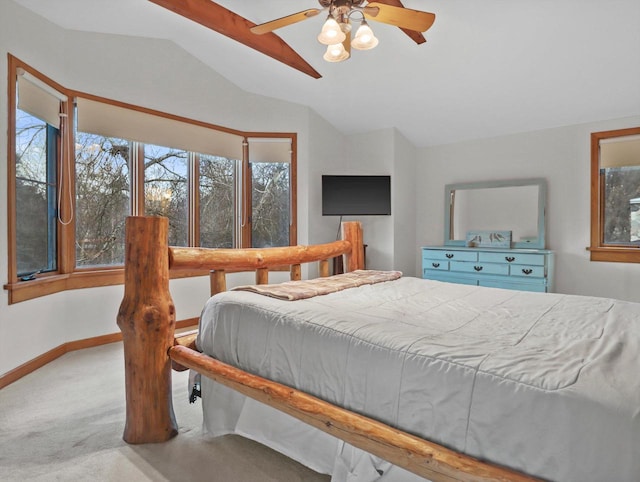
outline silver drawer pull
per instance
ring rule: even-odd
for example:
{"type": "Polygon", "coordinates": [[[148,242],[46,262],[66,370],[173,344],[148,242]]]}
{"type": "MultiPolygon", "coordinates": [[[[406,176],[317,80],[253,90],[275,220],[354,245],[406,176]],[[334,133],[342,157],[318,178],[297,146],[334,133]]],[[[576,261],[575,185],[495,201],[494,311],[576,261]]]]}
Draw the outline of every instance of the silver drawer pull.
{"type": "Polygon", "coordinates": [[[513,262],[515,259],[515,257],[510,256],[506,256],[505,259],[508,262],[513,262]]]}
{"type": "Polygon", "coordinates": [[[454,256],[454,254],[450,253],[446,253],[445,256],[449,259],[453,258],[454,256]]]}
{"type": "Polygon", "coordinates": [[[440,263],[432,263],[432,265],[434,268],[438,268],[440,265],[440,263]]]}
{"type": "Polygon", "coordinates": [[[532,273],[534,271],[531,269],[522,269],[522,273],[526,275],[528,275],[532,273]]]}
{"type": "Polygon", "coordinates": [[[478,271],[482,271],[483,267],[481,266],[474,266],[474,270],[480,272],[478,271]]]}

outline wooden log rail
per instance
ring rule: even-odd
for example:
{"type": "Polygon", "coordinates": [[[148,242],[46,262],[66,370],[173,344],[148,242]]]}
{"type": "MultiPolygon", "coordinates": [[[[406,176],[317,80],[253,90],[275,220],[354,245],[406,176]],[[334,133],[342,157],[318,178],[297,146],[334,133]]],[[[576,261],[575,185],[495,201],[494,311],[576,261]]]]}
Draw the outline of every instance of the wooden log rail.
{"type": "Polygon", "coordinates": [[[229,249],[195,248],[173,247],[168,248],[169,252],[169,265],[171,269],[200,269],[223,270],[231,269],[238,270],[253,270],[285,265],[293,265],[323,260],[351,252],[351,242],[344,240],[329,243],[309,246],[275,247],[269,248],[229,249]]]}
{"type": "Polygon", "coordinates": [[[169,269],[210,269],[210,289],[211,295],[226,291],[226,270],[255,271],[256,284],[268,284],[269,268],[290,265],[290,280],[301,280],[301,265],[305,263],[319,262],[319,276],[324,277],[329,276],[329,259],[338,256],[345,256],[347,271],[364,268],[364,250],[362,246],[362,232],[360,223],[343,223],[343,240],[318,245],[268,248],[224,249],[169,247],[169,269]]]}
{"type": "Polygon", "coordinates": [[[344,253],[347,272],[363,268],[364,256],[360,223],[343,223],[343,241],[312,247],[293,247],[291,256],[286,248],[271,248],[252,250],[224,250],[168,247],[168,219],[158,217],[128,217],[126,221],[125,254],[125,294],[118,313],[117,323],[123,333],[126,394],[126,421],[123,437],[126,442],[134,444],[163,442],[178,434],[172,403],[171,362],[194,369],[214,380],[282,411],[397,465],[434,481],[507,481],[522,482],[536,480],[525,475],[480,461],[333,405],[298,390],[261,378],[225,364],[192,349],[196,334],[192,332],[182,337],[175,337],[175,309],[169,290],[169,268],[203,268],[214,270],[221,286],[226,284],[224,273],[226,269],[249,269],[264,270],[260,276],[264,281],[264,274],[271,265],[292,264],[292,277],[298,276],[300,263],[319,259],[321,274],[328,274],[327,258],[344,253]]]}

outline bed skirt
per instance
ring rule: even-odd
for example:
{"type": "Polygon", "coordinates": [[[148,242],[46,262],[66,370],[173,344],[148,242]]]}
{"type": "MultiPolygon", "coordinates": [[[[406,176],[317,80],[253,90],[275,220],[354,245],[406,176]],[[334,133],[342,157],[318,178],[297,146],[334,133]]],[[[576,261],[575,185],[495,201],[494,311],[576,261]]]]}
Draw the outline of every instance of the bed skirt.
{"type": "Polygon", "coordinates": [[[204,430],[207,435],[216,436],[235,434],[248,438],[273,449],[317,472],[331,475],[331,482],[424,482],[425,479],[359,449],[273,408],[256,401],[213,381],[203,377],[202,382],[202,396],[204,420],[204,430]]]}

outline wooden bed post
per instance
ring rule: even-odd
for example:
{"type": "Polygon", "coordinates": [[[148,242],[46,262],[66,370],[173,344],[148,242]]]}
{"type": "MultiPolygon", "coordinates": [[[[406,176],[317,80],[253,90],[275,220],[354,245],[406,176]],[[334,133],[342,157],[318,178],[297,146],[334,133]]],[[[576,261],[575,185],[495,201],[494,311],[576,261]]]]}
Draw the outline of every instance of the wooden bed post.
{"type": "Polygon", "coordinates": [[[351,221],[347,222],[343,222],[341,227],[342,229],[342,239],[350,242],[352,247],[351,252],[344,255],[345,261],[344,259],[345,272],[350,272],[361,269],[365,269],[364,262],[364,253],[362,227],[361,223],[356,221],[351,221]]]}
{"type": "Polygon", "coordinates": [[[126,421],[123,438],[127,442],[133,444],[163,442],[178,434],[172,403],[171,364],[168,351],[174,343],[175,309],[169,290],[168,219],[159,217],[127,217],[126,222],[125,259],[125,291],[116,322],[123,334],[125,368],[126,404],[126,421]]]}
{"type": "Polygon", "coordinates": [[[211,296],[223,292],[227,290],[226,285],[226,274],[224,270],[210,270],[210,292],[211,296]]]}

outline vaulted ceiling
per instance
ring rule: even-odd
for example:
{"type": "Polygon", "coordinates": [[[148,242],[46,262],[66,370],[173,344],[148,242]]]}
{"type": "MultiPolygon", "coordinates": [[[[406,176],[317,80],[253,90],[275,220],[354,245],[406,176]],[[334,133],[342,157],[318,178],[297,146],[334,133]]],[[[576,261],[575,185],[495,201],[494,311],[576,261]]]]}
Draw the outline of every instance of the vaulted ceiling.
{"type": "MultiPolygon", "coordinates": [[[[381,44],[372,51],[354,51],[349,61],[333,64],[321,59],[325,49],[315,38],[324,22],[324,14],[277,30],[277,34],[297,52],[322,76],[318,80],[147,0],[13,0],[66,29],[169,39],[240,87],[254,93],[307,105],[346,134],[394,127],[419,147],[640,114],[640,2],[636,0],[432,0],[402,0],[405,7],[436,13],[435,24],[424,34],[428,42],[418,45],[396,27],[369,22],[381,44]]],[[[314,0],[221,0],[217,3],[257,24],[320,5],[314,0]]]]}

